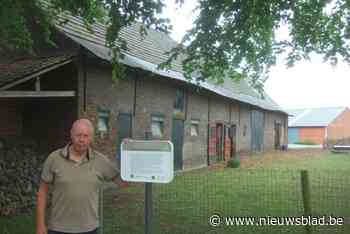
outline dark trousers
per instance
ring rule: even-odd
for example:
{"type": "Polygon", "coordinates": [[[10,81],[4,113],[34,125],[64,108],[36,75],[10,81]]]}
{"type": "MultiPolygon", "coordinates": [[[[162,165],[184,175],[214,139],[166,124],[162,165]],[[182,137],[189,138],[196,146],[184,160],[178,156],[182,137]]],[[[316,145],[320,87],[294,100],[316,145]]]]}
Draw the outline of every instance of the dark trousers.
{"type": "Polygon", "coordinates": [[[72,233],[60,232],[49,230],[48,229],[48,234],[98,234],[98,230],[96,228],[95,230],[87,232],[77,233],[72,233]]]}

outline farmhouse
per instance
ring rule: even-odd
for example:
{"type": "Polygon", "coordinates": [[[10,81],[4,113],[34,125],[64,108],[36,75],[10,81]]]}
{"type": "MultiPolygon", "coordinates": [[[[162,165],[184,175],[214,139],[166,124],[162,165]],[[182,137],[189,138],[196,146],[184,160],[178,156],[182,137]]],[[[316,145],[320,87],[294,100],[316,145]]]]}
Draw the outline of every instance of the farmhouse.
{"type": "Polygon", "coordinates": [[[69,22],[65,24],[55,24],[54,38],[58,48],[50,48],[43,45],[37,45],[36,55],[24,56],[8,53],[0,55],[0,141],[5,145],[12,139],[23,137],[36,140],[41,148],[50,151],[65,144],[69,137],[69,129],[73,120],[79,117],[88,117],[96,127],[94,147],[112,158],[119,159],[119,145],[123,138],[146,139],[166,139],[174,142],[176,171],[204,167],[217,161],[228,160],[239,152],[278,149],[287,142],[287,129],[288,121],[287,114],[272,100],[266,94],[263,98],[244,81],[235,82],[227,80],[220,85],[209,82],[194,83],[184,79],[180,58],[174,61],[170,70],[159,70],[156,66],[168,58],[164,53],[177,45],[168,35],[149,29],[146,38],[140,38],[138,23],[123,29],[121,35],[128,43],[129,49],[123,52],[124,56],[120,61],[125,65],[126,78],[122,80],[112,81],[111,56],[110,50],[105,46],[105,26],[98,24],[93,25],[92,32],[86,29],[81,19],[70,16],[61,16],[69,18],[69,22]]]}
{"type": "Polygon", "coordinates": [[[300,109],[286,110],[290,114],[288,126],[288,141],[290,144],[300,142],[308,142],[318,144],[325,144],[330,141],[334,142],[341,139],[350,138],[350,112],[349,108],[345,107],[332,107],[328,108],[316,108],[300,109]]]}

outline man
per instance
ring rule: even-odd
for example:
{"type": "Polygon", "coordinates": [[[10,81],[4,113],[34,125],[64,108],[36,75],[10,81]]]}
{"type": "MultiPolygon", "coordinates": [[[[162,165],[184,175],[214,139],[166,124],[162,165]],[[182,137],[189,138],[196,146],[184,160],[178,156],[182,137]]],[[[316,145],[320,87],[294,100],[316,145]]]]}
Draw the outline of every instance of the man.
{"type": "Polygon", "coordinates": [[[91,149],[91,145],[94,133],[94,129],[92,123],[85,118],[75,121],[71,129],[71,143],[66,146],[51,153],[44,163],[37,199],[37,229],[36,234],[64,234],[68,233],[83,234],[97,234],[98,222],[98,212],[99,190],[103,181],[113,181],[124,187],[126,185],[117,178],[119,173],[116,168],[106,157],[91,149]],[[48,223],[45,222],[46,210],[49,185],[52,185],[52,203],[50,211],[48,215],[48,223]]]}

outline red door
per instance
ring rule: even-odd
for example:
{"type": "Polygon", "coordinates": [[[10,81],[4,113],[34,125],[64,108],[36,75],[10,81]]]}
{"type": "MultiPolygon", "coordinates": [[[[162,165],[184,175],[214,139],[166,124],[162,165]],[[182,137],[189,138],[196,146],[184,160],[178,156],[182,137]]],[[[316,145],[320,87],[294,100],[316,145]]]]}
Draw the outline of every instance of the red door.
{"type": "Polygon", "coordinates": [[[218,162],[219,161],[224,160],[224,147],[223,149],[224,143],[223,126],[223,124],[222,123],[218,123],[216,126],[216,148],[217,152],[216,153],[218,162]]]}

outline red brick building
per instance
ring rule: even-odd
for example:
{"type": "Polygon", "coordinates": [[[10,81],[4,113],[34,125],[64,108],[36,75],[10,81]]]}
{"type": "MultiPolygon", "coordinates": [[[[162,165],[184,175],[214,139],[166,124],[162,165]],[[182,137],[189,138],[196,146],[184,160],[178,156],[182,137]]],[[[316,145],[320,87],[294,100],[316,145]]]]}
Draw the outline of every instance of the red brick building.
{"type": "Polygon", "coordinates": [[[315,108],[305,109],[289,110],[288,113],[292,116],[289,118],[288,133],[288,141],[290,144],[294,143],[307,142],[311,142],[317,144],[324,144],[329,141],[334,141],[346,138],[350,138],[350,112],[349,108],[345,107],[336,107],[332,108],[315,108]]]}

